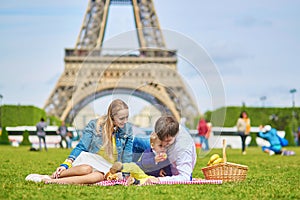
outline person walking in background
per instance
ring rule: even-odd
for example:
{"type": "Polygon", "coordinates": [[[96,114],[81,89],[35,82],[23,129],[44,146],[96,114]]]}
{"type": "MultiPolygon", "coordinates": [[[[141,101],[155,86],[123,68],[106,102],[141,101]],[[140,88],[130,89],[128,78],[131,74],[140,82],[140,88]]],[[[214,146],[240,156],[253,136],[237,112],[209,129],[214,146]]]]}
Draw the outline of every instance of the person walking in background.
{"type": "Polygon", "coordinates": [[[72,148],[73,136],[74,138],[73,133],[74,132],[68,131],[67,134],[67,138],[66,136],[67,142],[67,148],[72,148]]]}
{"type": "Polygon", "coordinates": [[[42,148],[42,139],[43,141],[45,150],[47,151],[46,138],[46,134],[45,129],[47,126],[46,121],[45,123],[44,118],[41,118],[40,122],[38,122],[36,126],[38,139],[39,139],[39,149],[41,152],[42,148]]]}
{"type": "Polygon", "coordinates": [[[64,148],[63,144],[63,140],[65,142],[66,146],[67,149],[69,146],[67,138],[68,137],[67,133],[68,135],[67,126],[66,128],[65,123],[66,122],[62,121],[61,126],[58,128],[57,133],[58,134],[59,134],[61,138],[60,143],[59,143],[61,148],[64,148]]]}
{"type": "Polygon", "coordinates": [[[297,139],[297,145],[300,146],[300,127],[298,127],[298,139],[297,137],[298,141],[297,139]]]}
{"type": "MultiPolygon", "coordinates": [[[[212,123],[211,122],[207,122],[208,131],[206,135],[206,136],[207,142],[211,134],[212,130],[212,123]]],[[[209,150],[209,146],[208,144],[208,148],[209,150]]]]}
{"type": "Polygon", "coordinates": [[[246,155],[246,138],[250,133],[251,126],[250,123],[250,119],[246,111],[242,111],[239,118],[238,118],[236,126],[237,126],[237,131],[239,136],[240,134],[242,145],[242,154],[245,155],[246,155]]]}
{"type": "Polygon", "coordinates": [[[208,151],[209,149],[209,148],[208,140],[210,132],[210,128],[207,123],[205,119],[201,118],[200,119],[197,127],[198,133],[198,134],[200,137],[200,141],[201,149],[204,151],[208,151]]]}

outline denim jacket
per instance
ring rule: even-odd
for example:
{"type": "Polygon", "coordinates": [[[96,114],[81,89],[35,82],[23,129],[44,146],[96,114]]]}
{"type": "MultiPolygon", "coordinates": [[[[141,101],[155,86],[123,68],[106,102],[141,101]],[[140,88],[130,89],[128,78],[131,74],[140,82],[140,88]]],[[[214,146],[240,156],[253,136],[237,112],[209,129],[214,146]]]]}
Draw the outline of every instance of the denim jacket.
{"type": "MultiPolygon", "coordinates": [[[[98,153],[101,148],[103,144],[102,134],[98,134],[96,130],[96,125],[97,119],[95,119],[90,121],[83,131],[83,133],[81,138],[79,142],[76,146],[71,152],[68,158],[75,160],[79,155],[82,151],[93,153],[98,153]]],[[[118,128],[115,133],[114,131],[113,137],[114,136],[116,140],[116,146],[118,154],[118,156],[117,160],[123,162],[123,163],[128,162],[132,162],[132,149],[133,139],[132,126],[128,123],[126,123],[124,127],[125,128],[118,128]]],[[[101,129],[100,127],[100,131],[101,133],[101,129]]]]}

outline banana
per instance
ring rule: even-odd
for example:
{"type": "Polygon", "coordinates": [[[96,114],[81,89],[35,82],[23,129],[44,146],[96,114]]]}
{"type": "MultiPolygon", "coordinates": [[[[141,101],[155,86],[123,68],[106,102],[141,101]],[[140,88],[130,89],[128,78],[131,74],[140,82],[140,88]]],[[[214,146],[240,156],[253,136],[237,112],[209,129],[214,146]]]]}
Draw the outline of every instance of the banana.
{"type": "Polygon", "coordinates": [[[221,157],[217,154],[213,154],[210,158],[210,159],[207,164],[207,166],[213,165],[212,164],[213,162],[219,158],[221,157]]]}
{"type": "Polygon", "coordinates": [[[212,163],[219,158],[221,157],[217,154],[213,154],[210,158],[210,162],[212,163]]]}
{"type": "Polygon", "coordinates": [[[217,164],[222,163],[224,162],[223,158],[219,158],[215,160],[212,164],[213,165],[217,164]]]}
{"type": "Polygon", "coordinates": [[[211,166],[213,164],[209,161],[208,160],[207,166],[211,166]]]}

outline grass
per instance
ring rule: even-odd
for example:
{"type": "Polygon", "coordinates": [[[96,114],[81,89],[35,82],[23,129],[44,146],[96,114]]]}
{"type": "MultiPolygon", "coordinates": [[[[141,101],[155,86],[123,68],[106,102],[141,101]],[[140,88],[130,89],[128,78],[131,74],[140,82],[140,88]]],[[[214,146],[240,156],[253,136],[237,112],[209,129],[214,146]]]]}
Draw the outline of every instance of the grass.
{"type": "MultiPolygon", "coordinates": [[[[296,151],[296,156],[270,156],[263,153],[259,147],[249,147],[247,150],[247,155],[241,155],[240,149],[227,149],[227,156],[228,161],[241,164],[248,165],[249,169],[247,178],[244,182],[228,183],[224,183],[221,185],[167,185],[145,186],[144,187],[134,186],[127,187],[123,186],[114,186],[106,187],[94,186],[62,185],[48,184],[28,182],[24,180],[26,176],[31,173],[51,174],[62,161],[66,158],[70,151],[65,149],[49,149],[48,152],[33,152],[29,151],[29,147],[15,147],[0,145],[0,182],[1,186],[0,193],[0,199],[103,199],[112,199],[116,200],[123,199],[173,199],[241,199],[300,199],[300,170],[299,166],[300,160],[300,148],[296,147],[290,147],[287,149],[296,151]]],[[[204,178],[201,168],[205,166],[209,158],[213,153],[217,153],[221,154],[221,149],[213,149],[206,157],[199,156],[193,175],[196,177],[204,178]]]]}

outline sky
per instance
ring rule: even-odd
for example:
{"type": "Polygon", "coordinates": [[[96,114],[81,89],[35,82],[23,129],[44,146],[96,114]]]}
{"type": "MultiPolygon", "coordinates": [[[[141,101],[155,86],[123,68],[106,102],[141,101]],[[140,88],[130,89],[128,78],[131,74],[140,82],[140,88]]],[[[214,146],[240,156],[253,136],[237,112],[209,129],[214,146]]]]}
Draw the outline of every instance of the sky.
{"type": "MultiPolygon", "coordinates": [[[[182,1],[176,0],[154,0],[154,4],[161,28],[168,47],[177,48],[179,57],[178,71],[189,90],[195,98],[200,111],[213,110],[222,106],[239,106],[243,104],[247,106],[286,107],[292,106],[293,98],[296,106],[300,103],[300,62],[299,58],[300,46],[300,27],[299,14],[300,0],[249,0],[241,1],[235,0],[221,1],[213,0],[209,1],[197,0],[182,1]],[[202,56],[193,54],[200,51],[205,57],[210,59],[210,70],[219,78],[212,80],[198,61],[202,56]],[[290,89],[297,89],[295,93],[291,94],[290,89]],[[177,37],[182,44],[178,45],[177,37]],[[187,48],[194,45],[193,50],[187,48]],[[260,99],[266,97],[264,101],[260,99]]],[[[23,1],[11,0],[0,3],[0,93],[3,97],[0,103],[8,104],[33,105],[42,108],[53,89],[64,69],[64,48],[74,48],[88,4],[88,0],[57,0],[47,1],[29,0],[23,1]]],[[[133,12],[129,6],[113,6],[110,10],[105,38],[108,41],[120,35],[134,30],[133,12]]],[[[135,103],[135,112],[148,103],[138,99],[139,106],[135,103]]],[[[106,105],[109,97],[97,101],[106,105]]]]}

